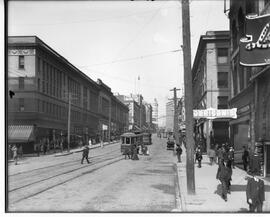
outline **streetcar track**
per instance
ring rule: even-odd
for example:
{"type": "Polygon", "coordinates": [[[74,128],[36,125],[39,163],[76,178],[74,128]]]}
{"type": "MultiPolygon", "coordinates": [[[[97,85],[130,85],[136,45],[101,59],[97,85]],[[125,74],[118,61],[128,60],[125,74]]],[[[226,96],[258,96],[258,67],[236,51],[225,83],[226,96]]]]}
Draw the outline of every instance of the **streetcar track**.
{"type": "MultiPolygon", "coordinates": [[[[122,155],[121,158],[119,157],[115,160],[100,166],[92,169],[92,170],[86,172],[82,172],[82,173],[74,177],[67,179],[66,180],[61,182],[48,187],[39,191],[22,198],[19,199],[13,202],[13,203],[17,203],[23,200],[25,200],[29,198],[33,197],[39,194],[49,190],[60,185],[64,184],[80,177],[83,176],[100,169],[104,167],[120,161],[123,160],[122,155]]],[[[107,161],[114,159],[115,158],[111,158],[109,159],[104,160],[107,161]]]]}
{"type": "MultiPolygon", "coordinates": [[[[111,155],[114,157],[106,159],[102,158],[97,158],[102,160],[100,160],[92,163],[93,164],[88,164],[84,166],[73,168],[75,169],[69,170],[61,173],[55,174],[57,175],[50,176],[46,178],[40,179],[36,181],[32,182],[22,186],[20,186],[16,188],[14,188],[8,191],[8,192],[12,192],[29,186],[35,184],[52,179],[59,176],[74,172],[75,171],[77,171],[85,168],[91,166],[93,166],[101,162],[106,161],[113,159],[117,156],[119,155],[111,155]]],[[[73,166],[72,164],[71,166],[73,166]]]]}
{"type": "MultiPolygon", "coordinates": [[[[45,169],[52,168],[50,167],[55,167],[63,165],[66,165],[72,163],[75,165],[74,163],[79,161],[78,160],[78,159],[71,161],[67,161],[65,162],[52,165],[44,167],[42,167],[34,169],[21,172],[15,173],[8,176],[11,177],[18,175],[25,174],[32,172],[37,171],[39,171],[45,169]]],[[[106,155],[110,153],[117,152],[119,152],[119,150],[112,150],[114,151],[106,152],[107,153],[97,155],[89,158],[90,159],[96,159],[98,157],[106,155]]]]}

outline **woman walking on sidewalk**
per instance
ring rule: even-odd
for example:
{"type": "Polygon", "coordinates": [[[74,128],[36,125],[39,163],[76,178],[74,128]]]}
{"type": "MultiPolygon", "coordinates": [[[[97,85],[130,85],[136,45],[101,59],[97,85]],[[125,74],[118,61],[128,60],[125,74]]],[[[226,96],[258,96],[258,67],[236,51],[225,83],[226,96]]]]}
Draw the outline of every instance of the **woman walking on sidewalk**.
{"type": "Polygon", "coordinates": [[[227,201],[227,190],[228,182],[230,178],[230,173],[229,168],[228,168],[224,165],[224,161],[222,159],[221,162],[220,162],[216,176],[216,179],[219,179],[221,183],[222,187],[222,195],[221,195],[224,200],[227,201]]]}

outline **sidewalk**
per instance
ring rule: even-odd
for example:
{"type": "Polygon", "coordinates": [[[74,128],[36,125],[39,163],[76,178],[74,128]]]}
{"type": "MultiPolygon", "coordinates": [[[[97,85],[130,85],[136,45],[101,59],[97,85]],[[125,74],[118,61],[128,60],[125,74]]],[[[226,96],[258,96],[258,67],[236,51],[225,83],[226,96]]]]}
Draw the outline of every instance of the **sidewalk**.
{"type": "MultiPolygon", "coordinates": [[[[176,163],[177,165],[178,178],[180,190],[181,212],[248,212],[249,208],[246,199],[246,189],[247,179],[246,181],[247,174],[245,171],[238,168],[233,169],[232,179],[231,186],[231,194],[228,194],[228,200],[226,203],[221,197],[221,188],[220,181],[216,179],[216,174],[218,167],[216,164],[210,165],[208,156],[203,154],[202,167],[198,169],[198,164],[195,164],[195,187],[196,195],[188,195],[187,192],[186,167],[186,153],[183,149],[182,159],[182,163],[176,163]]],[[[270,182],[264,179],[265,187],[265,199],[263,207],[264,212],[270,212],[270,182]]]]}
{"type": "MultiPolygon", "coordinates": [[[[77,161],[80,162],[81,158],[80,154],[74,152],[81,152],[82,150],[81,148],[77,148],[75,149],[71,149],[70,152],[72,154],[65,154],[69,152],[58,153],[56,154],[52,152],[52,153],[44,155],[42,153],[38,158],[37,155],[32,156],[28,156],[21,158],[18,159],[18,165],[14,165],[13,161],[9,160],[8,167],[8,175],[12,175],[18,173],[25,172],[23,171],[33,170],[45,167],[55,166],[56,164],[67,163],[74,160],[78,157],[77,161]],[[73,152],[75,156],[72,156],[73,152]],[[59,157],[62,156],[64,157],[59,157]]],[[[92,151],[90,151],[89,155],[90,159],[99,151],[98,147],[100,147],[100,144],[96,144],[91,147],[92,151]]],[[[118,141],[110,142],[110,145],[113,145],[113,144],[118,145],[119,143],[118,141]]],[[[108,146],[109,144],[105,143],[103,147],[108,146]]],[[[100,149],[100,151],[104,150],[106,153],[105,148],[104,149],[100,149]]]]}
{"type": "MultiPolygon", "coordinates": [[[[69,151],[71,152],[63,151],[65,152],[60,152],[56,154],[55,153],[55,157],[63,156],[79,152],[82,152],[83,151],[83,147],[79,148],[76,148],[69,151]]],[[[89,146],[89,149],[94,149],[100,147],[101,147],[101,143],[99,143],[89,146]]],[[[119,142],[119,140],[116,140],[109,143],[110,142],[105,142],[104,141],[103,146],[111,145],[109,144],[114,144],[119,142]]]]}
{"type": "MultiPolygon", "coordinates": [[[[58,152],[56,153],[52,152],[48,153],[45,155],[42,153],[40,153],[39,159],[40,157],[49,156],[53,156],[57,157],[64,156],[79,152],[82,152],[83,148],[83,147],[80,148],[76,148],[72,149],[71,148],[69,152],[66,150],[62,152],[58,152]]],[[[37,157],[37,154],[35,153],[31,154],[27,154],[23,156],[23,160],[24,160],[28,158],[37,157]]],[[[120,141],[118,140],[117,140],[110,142],[104,142],[103,145],[105,146],[117,143],[120,141]]],[[[102,144],[98,143],[94,145],[91,145],[90,149],[93,149],[101,147],[101,145],[102,144]]],[[[14,160],[9,158],[8,163],[10,163],[14,162],[14,160]]],[[[22,160],[20,157],[18,161],[22,160]]]]}

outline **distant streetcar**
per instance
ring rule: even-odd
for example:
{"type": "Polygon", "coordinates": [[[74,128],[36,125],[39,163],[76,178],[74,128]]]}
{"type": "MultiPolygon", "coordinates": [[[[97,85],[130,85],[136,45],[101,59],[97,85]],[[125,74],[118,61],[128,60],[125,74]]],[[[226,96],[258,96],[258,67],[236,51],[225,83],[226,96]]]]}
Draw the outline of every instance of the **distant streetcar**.
{"type": "Polygon", "coordinates": [[[121,153],[124,153],[126,149],[127,150],[131,152],[131,149],[134,144],[138,149],[139,146],[143,144],[143,134],[139,133],[141,134],[137,134],[130,132],[128,132],[121,135],[121,153]]]}

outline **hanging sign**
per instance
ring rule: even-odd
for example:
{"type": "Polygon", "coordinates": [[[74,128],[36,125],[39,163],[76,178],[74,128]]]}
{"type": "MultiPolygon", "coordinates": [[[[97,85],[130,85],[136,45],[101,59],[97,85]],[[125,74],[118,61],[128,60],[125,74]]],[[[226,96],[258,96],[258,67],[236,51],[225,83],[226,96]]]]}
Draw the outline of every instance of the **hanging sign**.
{"type": "Polygon", "coordinates": [[[261,66],[270,64],[270,14],[260,16],[254,15],[250,15],[246,16],[246,37],[240,39],[239,47],[240,51],[240,64],[246,66],[261,66]]]}
{"type": "Polygon", "coordinates": [[[210,119],[223,118],[231,118],[236,119],[237,117],[237,108],[229,109],[221,109],[207,108],[209,109],[199,110],[193,110],[193,117],[197,119],[202,118],[210,119]]]}

